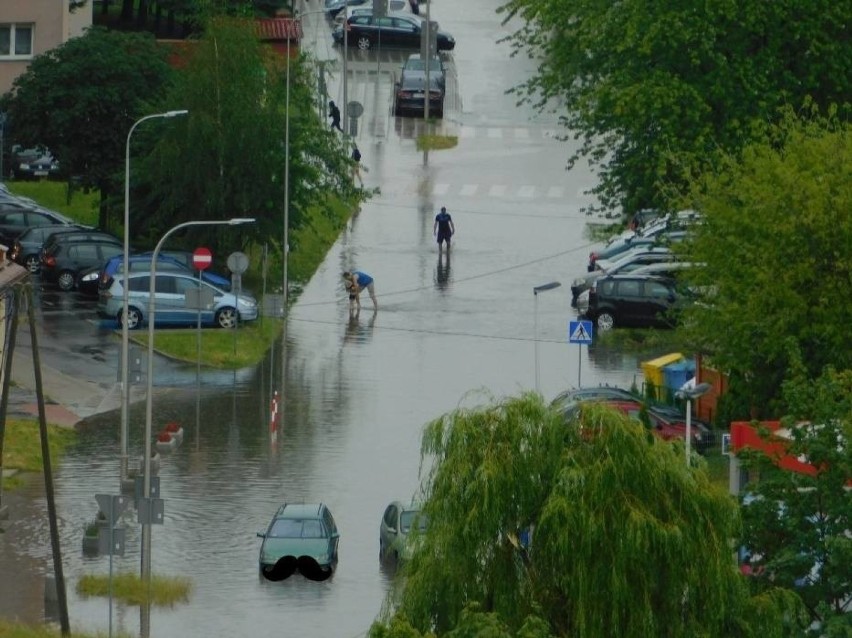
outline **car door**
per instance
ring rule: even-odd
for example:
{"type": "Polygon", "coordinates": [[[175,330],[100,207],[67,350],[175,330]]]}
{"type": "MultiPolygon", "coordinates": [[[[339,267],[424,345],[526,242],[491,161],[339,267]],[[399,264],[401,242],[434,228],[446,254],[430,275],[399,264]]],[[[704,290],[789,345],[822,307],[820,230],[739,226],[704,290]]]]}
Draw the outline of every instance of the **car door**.
{"type": "MultiPolygon", "coordinates": [[[[0,216],[0,239],[4,241],[10,247],[11,242],[21,234],[26,229],[25,216],[25,210],[15,207],[8,207],[0,216]]],[[[2,210],[2,204],[0,204],[0,210],[2,210]]]]}
{"type": "Polygon", "coordinates": [[[98,245],[86,243],[70,244],[66,253],[66,260],[61,266],[61,270],[68,270],[74,273],[75,275],[85,268],[88,268],[98,263],[100,258],[98,245]]]}
{"type": "Polygon", "coordinates": [[[398,532],[397,525],[398,513],[398,509],[394,503],[387,507],[383,516],[380,528],[381,546],[386,549],[392,546],[398,532]]]}
{"type": "Polygon", "coordinates": [[[336,525],[336,523],[329,509],[325,506],[323,513],[323,521],[328,533],[329,541],[329,554],[332,558],[332,562],[336,562],[338,558],[339,534],[336,525]]]}
{"type": "MultiPolygon", "coordinates": [[[[174,310],[178,322],[182,324],[187,324],[194,325],[198,323],[199,309],[195,307],[191,307],[187,305],[187,293],[190,292],[197,298],[199,288],[199,284],[197,280],[188,276],[181,276],[171,275],[175,289],[175,293],[179,299],[176,302],[174,310]]],[[[209,325],[213,320],[213,313],[211,305],[207,305],[200,310],[201,322],[204,325],[209,325]]]]}
{"type": "Polygon", "coordinates": [[[615,292],[617,311],[620,322],[626,325],[636,325],[637,322],[641,322],[641,317],[646,311],[643,309],[644,301],[642,297],[642,288],[640,280],[630,279],[616,281],[615,292]]]}
{"type": "Polygon", "coordinates": [[[644,281],[644,301],[640,309],[641,315],[636,319],[644,325],[666,325],[671,323],[671,318],[667,315],[673,305],[676,297],[673,289],[659,281],[649,281],[644,281]]]}
{"type": "Polygon", "coordinates": [[[172,324],[181,323],[185,316],[185,310],[184,295],[177,293],[174,276],[167,274],[157,274],[155,284],[155,323],[172,324]]]}
{"type": "Polygon", "coordinates": [[[393,32],[392,38],[394,43],[392,46],[403,48],[418,48],[420,44],[421,31],[419,26],[415,20],[403,18],[394,17],[392,26],[390,30],[393,32]]]}

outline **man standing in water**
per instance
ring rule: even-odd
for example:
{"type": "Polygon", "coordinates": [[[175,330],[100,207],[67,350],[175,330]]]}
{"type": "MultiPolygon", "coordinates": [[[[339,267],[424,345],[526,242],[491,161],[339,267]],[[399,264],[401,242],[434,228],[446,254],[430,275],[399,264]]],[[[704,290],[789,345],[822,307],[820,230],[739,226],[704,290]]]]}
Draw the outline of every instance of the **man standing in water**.
{"type": "Polygon", "coordinates": [[[451,243],[451,237],[455,231],[453,222],[449,213],[447,212],[446,207],[442,207],[439,214],[435,216],[435,221],[433,227],[433,235],[437,234],[437,240],[439,247],[439,254],[443,249],[443,242],[446,242],[447,251],[449,254],[451,243]]]}

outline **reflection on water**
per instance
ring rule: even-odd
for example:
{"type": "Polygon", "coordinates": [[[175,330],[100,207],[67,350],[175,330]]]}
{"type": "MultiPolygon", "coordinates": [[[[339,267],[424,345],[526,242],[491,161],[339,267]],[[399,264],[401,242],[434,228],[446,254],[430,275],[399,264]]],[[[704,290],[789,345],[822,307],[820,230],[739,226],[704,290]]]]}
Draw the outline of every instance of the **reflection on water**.
{"type": "Polygon", "coordinates": [[[446,252],[439,250],[438,255],[438,260],[435,272],[435,285],[438,290],[442,292],[447,292],[451,287],[451,252],[448,248],[446,252]]]}

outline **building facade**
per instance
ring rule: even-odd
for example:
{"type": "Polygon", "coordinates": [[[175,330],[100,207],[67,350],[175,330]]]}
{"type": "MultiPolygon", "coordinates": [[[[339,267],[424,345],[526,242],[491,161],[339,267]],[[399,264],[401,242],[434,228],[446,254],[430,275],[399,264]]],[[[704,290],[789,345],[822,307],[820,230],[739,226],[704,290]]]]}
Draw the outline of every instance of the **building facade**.
{"type": "Polygon", "coordinates": [[[0,0],[0,95],[9,91],[15,78],[25,71],[34,57],[56,47],[72,38],[83,34],[84,30],[92,24],[92,7],[90,2],[72,12],[70,0],[0,0]]]}

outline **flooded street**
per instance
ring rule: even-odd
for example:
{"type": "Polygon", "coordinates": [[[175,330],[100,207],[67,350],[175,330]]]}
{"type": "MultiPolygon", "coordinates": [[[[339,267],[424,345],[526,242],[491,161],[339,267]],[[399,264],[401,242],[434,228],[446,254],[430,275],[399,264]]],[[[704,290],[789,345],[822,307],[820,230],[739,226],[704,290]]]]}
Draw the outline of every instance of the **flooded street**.
{"type": "MultiPolygon", "coordinates": [[[[183,370],[158,363],[157,388],[178,387],[154,398],[155,430],[174,419],[186,430],[183,445],[161,459],[161,495],[165,500],[166,524],[153,527],[153,573],[190,578],[194,587],[188,603],[151,611],[150,636],[170,637],[299,635],[353,637],[363,635],[380,611],[393,577],[378,565],[378,527],[383,510],[391,500],[410,500],[419,486],[419,443],[424,424],[451,410],[534,389],[536,320],[538,325],[540,390],[546,398],[577,384],[580,359],[583,385],[605,383],[627,387],[636,379],[639,356],[567,344],[571,280],[584,272],[590,246],[584,232],[588,218],[579,208],[590,201],[583,192],[594,185],[593,176],[581,166],[567,174],[563,168],[571,147],[556,140],[556,121],[533,117],[502,93],[529,73],[529,62],[508,59],[508,48],[493,43],[507,31],[487,0],[474,0],[464,8],[436,4],[432,11],[460,42],[453,57],[458,78],[454,113],[449,108],[441,131],[459,137],[456,149],[419,153],[413,139],[422,121],[389,117],[382,107],[389,88],[379,79],[353,71],[352,95],[374,96],[358,135],[368,185],[381,187],[381,194],[363,205],[291,310],[287,337],[281,432],[274,444],[269,435],[270,390],[282,388],[280,347],[255,369],[211,375],[202,380],[200,413],[196,413],[195,366],[183,370]],[[277,584],[258,577],[258,537],[279,505],[284,502],[326,502],[341,532],[339,569],[328,582],[311,582],[297,575],[277,584]],[[379,308],[375,313],[366,293],[359,317],[350,318],[339,275],[347,269],[361,269],[374,277],[379,308]],[[450,257],[440,258],[432,232],[434,215],[445,205],[457,226],[450,257]],[[563,286],[534,297],[533,286],[559,280],[563,286]]],[[[118,491],[119,414],[110,413],[87,420],[78,443],[56,470],[56,485],[72,627],[107,632],[107,600],[78,598],[73,587],[84,573],[107,573],[109,558],[84,558],[80,549],[84,526],[97,512],[94,494],[118,491]]],[[[48,528],[37,507],[32,516],[8,522],[7,536],[15,535],[18,563],[42,575],[50,571],[48,528]]],[[[138,571],[141,530],[133,512],[126,513],[127,555],[114,558],[115,571],[138,571]]],[[[116,606],[113,629],[140,635],[140,609],[116,606]]],[[[140,454],[145,407],[139,403],[132,412],[132,450],[140,454]]]]}

